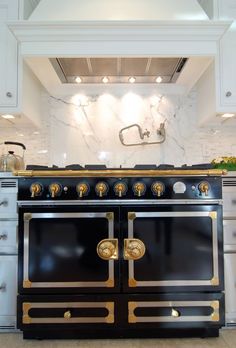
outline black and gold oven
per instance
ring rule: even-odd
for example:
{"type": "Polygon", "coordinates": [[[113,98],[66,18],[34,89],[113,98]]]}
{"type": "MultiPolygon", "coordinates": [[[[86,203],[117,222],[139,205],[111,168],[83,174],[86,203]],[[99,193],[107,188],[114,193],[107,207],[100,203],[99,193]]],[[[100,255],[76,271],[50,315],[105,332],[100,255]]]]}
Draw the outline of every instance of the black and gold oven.
{"type": "Polygon", "coordinates": [[[74,196],[73,188],[78,186],[78,178],[60,178],[60,186],[61,194],[54,197],[49,196],[50,185],[55,185],[55,178],[37,178],[42,193],[32,197],[32,186],[36,178],[22,178],[19,182],[19,261],[18,327],[23,330],[25,338],[69,337],[153,337],[173,335],[178,336],[195,335],[216,336],[224,321],[222,233],[221,178],[216,176],[207,178],[191,177],[173,177],[158,178],[159,191],[154,196],[153,183],[157,184],[157,177],[91,178],[83,178],[83,184],[89,185],[90,194],[84,196],[78,189],[76,200],[74,196]],[[112,189],[117,183],[125,185],[125,196],[112,189]],[[97,184],[102,189],[101,181],[105,185],[106,193],[95,189],[97,184]],[[141,184],[145,185],[145,191],[141,194],[142,185],[138,187],[136,194],[134,188],[141,184]],[[200,186],[204,182],[205,187],[200,186]]]}

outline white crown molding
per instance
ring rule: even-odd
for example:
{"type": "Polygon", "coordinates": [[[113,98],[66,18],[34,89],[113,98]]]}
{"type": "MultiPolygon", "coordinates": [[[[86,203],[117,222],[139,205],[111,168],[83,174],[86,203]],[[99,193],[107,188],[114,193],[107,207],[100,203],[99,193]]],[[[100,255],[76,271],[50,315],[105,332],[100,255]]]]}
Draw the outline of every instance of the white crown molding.
{"type": "Polygon", "coordinates": [[[39,55],[43,56],[48,55],[55,56],[64,54],[65,56],[82,55],[116,55],[120,53],[120,55],[141,55],[166,55],[184,54],[205,55],[215,55],[218,41],[231,24],[231,21],[56,21],[50,22],[18,21],[8,22],[9,27],[21,45],[21,53],[24,55],[39,55]],[[79,47],[76,43],[80,43],[79,47]]]}

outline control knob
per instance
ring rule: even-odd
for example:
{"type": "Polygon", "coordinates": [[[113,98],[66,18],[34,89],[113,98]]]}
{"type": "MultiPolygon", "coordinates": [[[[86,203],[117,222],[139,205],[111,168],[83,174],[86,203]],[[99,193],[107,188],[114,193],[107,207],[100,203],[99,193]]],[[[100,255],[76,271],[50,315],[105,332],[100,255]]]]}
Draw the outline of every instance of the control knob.
{"type": "Polygon", "coordinates": [[[101,197],[102,197],[107,194],[108,190],[109,190],[108,185],[104,182],[98,182],[95,187],[95,190],[98,196],[101,197]]]}
{"type": "Polygon", "coordinates": [[[205,196],[208,196],[208,194],[210,187],[209,183],[206,181],[202,181],[198,186],[200,193],[203,194],[205,193],[205,196]]]}
{"type": "Polygon", "coordinates": [[[52,198],[56,198],[55,197],[60,195],[62,190],[62,188],[60,184],[58,183],[53,183],[49,185],[49,191],[51,195],[52,198]]]}
{"type": "Polygon", "coordinates": [[[121,197],[126,194],[127,190],[127,187],[125,183],[123,182],[117,182],[114,186],[114,190],[115,194],[119,196],[120,197],[121,197]]]}
{"type": "Polygon", "coordinates": [[[82,198],[82,197],[87,195],[89,191],[89,185],[87,183],[83,182],[79,182],[76,187],[76,190],[79,195],[80,198],[82,198]]]}
{"type": "Polygon", "coordinates": [[[163,193],[165,191],[165,187],[163,183],[161,182],[154,182],[151,187],[151,189],[154,195],[157,195],[157,197],[160,197],[163,193]]]}
{"type": "Polygon", "coordinates": [[[144,183],[140,182],[136,182],[133,186],[133,190],[134,194],[138,196],[138,197],[142,196],[145,192],[146,188],[146,185],[144,183]]]}
{"type": "Polygon", "coordinates": [[[30,187],[31,197],[34,198],[35,196],[39,196],[42,191],[42,187],[41,184],[37,183],[32,183],[32,185],[30,187]]]}

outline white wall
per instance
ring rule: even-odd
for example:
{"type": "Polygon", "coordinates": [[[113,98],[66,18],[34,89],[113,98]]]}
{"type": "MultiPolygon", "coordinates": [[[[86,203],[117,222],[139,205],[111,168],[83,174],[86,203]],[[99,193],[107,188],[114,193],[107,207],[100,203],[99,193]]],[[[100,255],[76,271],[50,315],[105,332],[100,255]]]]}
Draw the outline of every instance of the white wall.
{"type": "MultiPolygon", "coordinates": [[[[235,125],[229,120],[215,127],[201,128],[197,127],[196,92],[192,92],[189,96],[185,97],[177,95],[166,95],[158,102],[157,94],[144,97],[136,93],[127,93],[118,96],[110,94],[87,96],[75,95],[62,98],[43,95],[41,99],[42,105],[43,126],[39,131],[33,127],[21,129],[11,128],[0,129],[0,140],[14,140],[24,142],[27,148],[26,155],[26,163],[57,165],[62,166],[73,163],[88,164],[98,163],[105,164],[110,167],[131,167],[138,163],[150,163],[158,164],[162,163],[178,165],[184,164],[205,163],[218,156],[229,155],[236,155],[235,125]],[[120,128],[136,123],[140,124],[143,130],[148,129],[151,133],[150,138],[145,140],[154,141],[159,139],[156,133],[159,126],[164,120],[166,125],[166,141],[159,145],[144,145],[132,147],[126,147],[121,144],[118,136],[120,128]]],[[[135,128],[134,128],[124,133],[125,142],[142,142],[135,128]]]]}

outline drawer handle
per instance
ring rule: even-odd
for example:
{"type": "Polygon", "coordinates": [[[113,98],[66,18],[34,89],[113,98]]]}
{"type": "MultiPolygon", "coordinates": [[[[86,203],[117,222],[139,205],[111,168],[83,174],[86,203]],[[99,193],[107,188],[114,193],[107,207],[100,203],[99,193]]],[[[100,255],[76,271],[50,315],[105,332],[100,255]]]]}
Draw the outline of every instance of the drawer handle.
{"type": "Polygon", "coordinates": [[[64,313],[64,318],[66,319],[70,319],[71,317],[71,312],[69,310],[64,313]]]}
{"type": "Polygon", "coordinates": [[[176,318],[179,317],[181,316],[179,315],[181,315],[179,311],[173,308],[172,308],[171,312],[171,316],[176,318]]]}
{"type": "Polygon", "coordinates": [[[233,235],[232,233],[233,237],[236,237],[236,231],[234,233],[233,231],[233,235]]]}
{"type": "Polygon", "coordinates": [[[0,206],[7,206],[8,202],[6,200],[1,202],[0,201],[0,206]]]}
{"type": "Polygon", "coordinates": [[[4,292],[5,290],[6,292],[6,284],[4,283],[3,282],[0,286],[0,291],[4,292]]]}
{"type": "Polygon", "coordinates": [[[8,237],[7,234],[4,234],[0,235],[0,240],[7,240],[8,237]]]}

